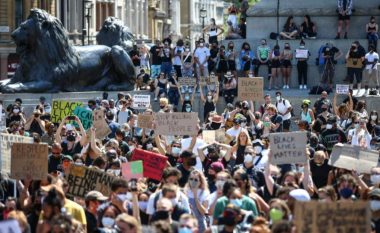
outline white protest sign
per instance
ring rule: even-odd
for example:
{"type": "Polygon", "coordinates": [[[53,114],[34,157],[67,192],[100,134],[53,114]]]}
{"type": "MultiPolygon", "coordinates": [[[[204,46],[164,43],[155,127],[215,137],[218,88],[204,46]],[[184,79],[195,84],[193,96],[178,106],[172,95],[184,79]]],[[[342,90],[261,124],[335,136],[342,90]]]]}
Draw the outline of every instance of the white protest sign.
{"type": "Polygon", "coordinates": [[[197,127],[198,121],[198,114],[195,112],[188,113],[178,112],[173,113],[156,113],[154,116],[155,125],[156,125],[155,133],[163,135],[197,135],[198,131],[197,127]]]}
{"type": "Polygon", "coordinates": [[[202,136],[205,143],[210,144],[214,143],[216,138],[216,131],[214,130],[203,130],[202,132],[202,136]]]}
{"type": "Polygon", "coordinates": [[[140,109],[145,109],[150,107],[150,95],[134,95],[133,98],[133,108],[140,109]]]}
{"type": "Polygon", "coordinates": [[[33,143],[33,138],[29,137],[26,137],[18,135],[9,134],[1,133],[0,136],[0,152],[1,168],[1,172],[4,172],[10,174],[11,170],[11,151],[12,145],[14,142],[27,143],[33,143]]]}
{"type": "Polygon", "coordinates": [[[306,150],[307,136],[306,132],[296,131],[298,132],[274,133],[269,134],[270,146],[271,153],[272,155],[272,159],[271,164],[283,164],[302,163],[306,163],[308,159],[306,155],[306,150]]]}
{"type": "Polygon", "coordinates": [[[296,56],[295,56],[298,60],[298,58],[303,59],[307,59],[309,55],[309,51],[304,49],[296,49],[296,56]]]}
{"type": "Polygon", "coordinates": [[[118,114],[117,118],[117,122],[121,125],[124,125],[122,124],[127,123],[129,116],[129,111],[120,111],[118,114]]]}
{"type": "Polygon", "coordinates": [[[336,93],[339,94],[348,94],[349,92],[349,85],[341,84],[337,84],[336,87],[336,93]]]}

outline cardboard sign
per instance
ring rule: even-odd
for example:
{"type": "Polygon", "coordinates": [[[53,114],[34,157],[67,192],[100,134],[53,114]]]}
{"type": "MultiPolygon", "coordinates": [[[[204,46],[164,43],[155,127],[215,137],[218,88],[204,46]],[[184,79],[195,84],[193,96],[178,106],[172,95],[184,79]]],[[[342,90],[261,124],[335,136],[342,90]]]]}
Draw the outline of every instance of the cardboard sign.
{"type": "Polygon", "coordinates": [[[84,129],[86,130],[90,128],[92,126],[93,122],[93,118],[92,111],[82,107],[77,106],[79,107],[76,107],[73,113],[75,115],[79,118],[82,124],[84,129]]]}
{"type": "MultiPolygon", "coordinates": [[[[21,143],[33,143],[33,138],[29,137],[26,137],[18,135],[9,134],[1,133],[0,136],[0,152],[1,168],[1,172],[6,172],[4,173],[10,174],[11,170],[11,150],[12,144],[16,142],[21,143]]],[[[45,160],[47,159],[46,157],[45,160]]]]}
{"type": "Polygon", "coordinates": [[[179,77],[178,80],[178,84],[181,86],[195,86],[196,84],[196,79],[192,77],[179,77]]]}
{"type": "Polygon", "coordinates": [[[215,131],[215,141],[219,142],[220,143],[227,143],[227,139],[226,137],[225,130],[223,129],[219,129],[215,131]]]}
{"type": "Polygon", "coordinates": [[[163,173],[163,171],[167,164],[167,157],[159,154],[144,150],[136,148],[133,152],[132,158],[131,161],[143,160],[143,176],[146,177],[159,181],[160,181],[163,173]]]}
{"type": "Polygon", "coordinates": [[[53,100],[52,106],[51,117],[51,121],[54,123],[59,123],[67,116],[74,115],[73,113],[77,106],[83,106],[83,103],[81,102],[71,102],[63,100],[53,100]]]}
{"type": "Polygon", "coordinates": [[[272,164],[279,164],[306,163],[308,159],[306,155],[307,136],[306,132],[287,132],[285,133],[273,133],[269,134],[270,145],[270,149],[272,154],[272,164]]]}
{"type": "Polygon", "coordinates": [[[146,128],[151,129],[152,127],[153,119],[153,115],[149,115],[139,114],[138,117],[137,126],[140,128],[146,128]]]}
{"type": "Polygon", "coordinates": [[[107,136],[112,132],[105,120],[104,112],[102,109],[98,109],[93,112],[93,126],[95,127],[96,131],[96,138],[101,139],[105,138],[107,136]]]}
{"type": "Polygon", "coordinates": [[[202,135],[203,139],[205,143],[210,144],[214,143],[216,138],[216,131],[214,130],[203,130],[202,135]]]}
{"type": "Polygon", "coordinates": [[[307,59],[309,55],[309,51],[304,49],[296,49],[296,56],[295,54],[296,59],[307,59]]]}
{"type": "Polygon", "coordinates": [[[336,87],[336,93],[339,94],[348,94],[349,92],[349,85],[339,84],[337,84],[336,87]]]}
{"type": "Polygon", "coordinates": [[[134,95],[133,98],[133,108],[140,109],[145,109],[150,107],[150,95],[134,95]]]}
{"type": "Polygon", "coordinates": [[[104,195],[108,197],[111,192],[111,185],[114,180],[119,178],[113,175],[94,168],[89,168],[85,166],[76,165],[72,164],[69,170],[69,173],[66,178],[69,184],[69,188],[67,194],[78,197],[84,197],[90,191],[95,190],[100,192],[104,195]]]}
{"type": "Polygon", "coordinates": [[[263,88],[264,82],[262,77],[248,78],[243,78],[239,77],[238,80],[238,98],[241,100],[263,101],[263,88]]]}
{"type": "Polygon", "coordinates": [[[123,178],[127,180],[134,179],[138,179],[143,177],[143,161],[139,160],[141,161],[135,161],[121,164],[122,174],[123,178]]]}
{"type": "Polygon", "coordinates": [[[209,85],[216,84],[217,80],[217,77],[215,76],[212,76],[208,77],[200,77],[199,83],[201,84],[199,85],[209,85]]]}
{"type": "Polygon", "coordinates": [[[0,233],[22,233],[20,226],[17,220],[11,219],[13,220],[4,220],[0,222],[0,233]]]}
{"type": "Polygon", "coordinates": [[[295,207],[295,225],[298,233],[335,233],[342,232],[359,233],[370,232],[371,212],[369,206],[369,202],[362,201],[348,202],[334,202],[330,203],[322,202],[313,201],[309,202],[296,202],[295,207]]]}
{"type": "Polygon", "coordinates": [[[48,145],[43,143],[39,144],[35,143],[13,143],[11,151],[12,158],[11,161],[11,178],[16,179],[24,179],[29,177],[35,180],[41,180],[46,179],[48,172],[48,165],[47,161],[48,155],[48,145]]]}
{"type": "Polygon", "coordinates": [[[370,170],[374,167],[377,167],[379,155],[378,151],[364,149],[358,146],[355,146],[343,144],[336,144],[333,148],[329,161],[329,165],[340,168],[343,168],[351,171],[353,169],[360,173],[370,174],[370,170]]]}
{"type": "Polygon", "coordinates": [[[156,127],[155,131],[157,134],[168,135],[197,135],[198,131],[197,129],[198,119],[198,114],[195,112],[187,113],[177,112],[175,113],[158,113],[154,115],[154,119],[156,127]]]}

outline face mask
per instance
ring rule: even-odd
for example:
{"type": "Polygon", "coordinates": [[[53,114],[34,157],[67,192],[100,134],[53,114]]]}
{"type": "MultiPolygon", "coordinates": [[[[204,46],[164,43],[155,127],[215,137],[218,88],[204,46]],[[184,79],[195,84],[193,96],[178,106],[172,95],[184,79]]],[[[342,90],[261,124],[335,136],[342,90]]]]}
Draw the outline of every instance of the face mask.
{"type": "Polygon", "coordinates": [[[172,147],[172,154],[177,155],[179,155],[181,151],[181,148],[176,147],[172,147]]]}
{"type": "Polygon", "coordinates": [[[186,110],[185,108],[186,112],[191,112],[191,108],[186,108],[186,110]]]}
{"type": "Polygon", "coordinates": [[[169,217],[169,211],[161,210],[160,211],[156,211],[153,215],[152,217],[152,221],[165,220],[167,220],[169,217]]]}
{"type": "Polygon", "coordinates": [[[118,169],[108,169],[107,172],[108,173],[112,174],[116,176],[119,176],[120,174],[120,170],[118,169]]]}
{"type": "Polygon", "coordinates": [[[173,208],[178,204],[178,200],[175,198],[171,198],[173,199],[170,199],[173,206],[173,208]]]}
{"type": "Polygon", "coordinates": [[[200,43],[199,46],[202,47],[204,46],[204,43],[200,43]]]}
{"type": "Polygon", "coordinates": [[[301,45],[300,48],[303,49],[306,47],[303,45],[301,45]]]}
{"type": "Polygon", "coordinates": [[[210,101],[212,101],[212,96],[207,96],[207,100],[210,101]]]}
{"type": "Polygon", "coordinates": [[[221,124],[222,123],[218,123],[212,122],[211,124],[211,128],[215,130],[220,128],[221,124]]]}
{"type": "Polygon", "coordinates": [[[124,202],[128,200],[128,195],[126,194],[118,194],[117,197],[121,202],[124,202]]]}
{"type": "Polygon", "coordinates": [[[186,47],[185,51],[188,52],[191,50],[187,48],[186,47]]]}
{"type": "Polygon", "coordinates": [[[263,123],[264,127],[270,127],[270,122],[265,122],[263,123]]]}
{"type": "Polygon", "coordinates": [[[235,47],[233,46],[229,46],[230,49],[233,49],[235,47]]]}
{"type": "Polygon", "coordinates": [[[326,127],[326,129],[332,129],[332,124],[327,124],[326,127]]]}
{"type": "Polygon", "coordinates": [[[160,109],[164,109],[166,107],[161,105],[160,104],[160,109]]]}
{"type": "Polygon", "coordinates": [[[262,147],[260,146],[256,146],[254,147],[255,153],[256,154],[260,154],[262,151],[262,147]]]}
{"type": "Polygon", "coordinates": [[[276,100],[279,101],[281,100],[281,96],[276,96],[276,100]]]}
{"type": "Polygon", "coordinates": [[[358,124],[360,123],[355,123],[354,125],[356,129],[358,129],[360,125],[358,124]]]}
{"type": "Polygon", "coordinates": [[[231,202],[230,203],[234,205],[234,206],[241,207],[242,205],[242,200],[240,199],[233,199],[229,201],[231,202]]]}
{"type": "Polygon", "coordinates": [[[375,20],[371,20],[371,23],[375,23],[375,20]]]}
{"type": "Polygon", "coordinates": [[[109,217],[103,217],[102,220],[102,225],[107,228],[112,228],[114,226],[115,220],[109,217]]]}
{"type": "Polygon", "coordinates": [[[377,119],[377,115],[372,115],[371,118],[371,120],[376,121],[377,119]]]}
{"type": "Polygon", "coordinates": [[[304,171],[304,167],[303,166],[301,167],[297,167],[297,172],[299,173],[303,173],[304,171]]]}
{"type": "Polygon", "coordinates": [[[245,127],[247,123],[246,122],[242,122],[241,125],[241,127],[245,127]]]}
{"type": "Polygon", "coordinates": [[[285,46],[285,49],[290,49],[290,46],[285,46]]]}
{"type": "Polygon", "coordinates": [[[178,229],[178,233],[192,233],[192,230],[189,228],[186,227],[182,227],[178,229]]]}
{"type": "Polygon", "coordinates": [[[245,164],[249,164],[253,162],[253,156],[249,154],[245,154],[244,158],[244,162],[245,164]]]}
{"type": "Polygon", "coordinates": [[[341,189],[339,193],[341,197],[345,198],[346,199],[347,199],[351,197],[353,193],[353,190],[349,188],[344,188],[342,189],[341,189]]]}
{"type": "Polygon", "coordinates": [[[189,184],[190,188],[198,188],[199,186],[199,181],[197,181],[189,180],[189,184]]]}
{"type": "Polygon", "coordinates": [[[248,77],[252,78],[253,76],[254,78],[253,74],[249,73],[251,74],[248,74],[248,77]]]}
{"type": "Polygon", "coordinates": [[[372,211],[376,211],[380,210],[380,201],[376,200],[371,200],[370,203],[370,207],[372,211]]]}
{"type": "Polygon", "coordinates": [[[261,42],[261,45],[266,45],[266,42],[261,42]]]}
{"type": "Polygon", "coordinates": [[[129,150],[132,151],[135,149],[135,146],[129,146],[129,150]]]}
{"type": "Polygon", "coordinates": [[[375,185],[376,184],[380,184],[380,175],[371,175],[370,177],[371,183],[375,185]]]}
{"type": "Polygon", "coordinates": [[[68,135],[67,137],[67,141],[73,142],[74,140],[75,142],[75,136],[73,135],[68,135]]]}
{"type": "Polygon", "coordinates": [[[138,202],[140,210],[144,211],[145,213],[147,209],[148,202],[144,201],[140,201],[138,202]]]}
{"type": "Polygon", "coordinates": [[[272,221],[272,222],[276,222],[282,220],[284,216],[284,215],[283,211],[273,208],[273,210],[272,208],[269,212],[269,216],[272,221]]]}
{"type": "Polygon", "coordinates": [[[325,112],[329,109],[325,108],[320,109],[323,111],[321,112],[325,112]]]}
{"type": "Polygon", "coordinates": [[[219,180],[215,182],[215,185],[218,190],[222,190],[225,183],[225,181],[224,181],[219,180]]]}
{"type": "Polygon", "coordinates": [[[187,101],[191,100],[190,99],[190,96],[187,96],[186,94],[185,99],[187,101]]]}
{"type": "Polygon", "coordinates": [[[20,110],[18,109],[13,109],[13,113],[15,113],[16,114],[20,112],[20,110]]]}

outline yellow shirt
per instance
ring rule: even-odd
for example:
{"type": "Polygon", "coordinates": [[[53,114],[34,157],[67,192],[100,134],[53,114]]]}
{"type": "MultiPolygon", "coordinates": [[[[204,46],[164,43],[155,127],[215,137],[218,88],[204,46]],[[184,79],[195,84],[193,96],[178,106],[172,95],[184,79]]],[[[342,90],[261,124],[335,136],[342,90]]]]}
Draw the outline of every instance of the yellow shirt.
{"type": "Polygon", "coordinates": [[[84,225],[87,225],[86,216],[85,217],[85,212],[82,206],[81,206],[75,202],[68,199],[66,199],[65,202],[64,208],[66,209],[67,213],[71,215],[73,218],[79,222],[84,225]]]}

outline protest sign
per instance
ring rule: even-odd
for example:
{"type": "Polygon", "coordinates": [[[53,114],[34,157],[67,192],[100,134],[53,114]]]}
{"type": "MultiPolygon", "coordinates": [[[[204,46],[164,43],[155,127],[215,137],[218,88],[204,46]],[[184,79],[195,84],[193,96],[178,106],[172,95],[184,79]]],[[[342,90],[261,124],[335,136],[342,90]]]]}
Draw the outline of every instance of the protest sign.
{"type": "Polygon", "coordinates": [[[11,178],[15,179],[19,179],[32,178],[35,180],[41,180],[46,179],[48,172],[48,165],[47,161],[48,157],[48,144],[43,143],[39,144],[35,143],[18,143],[16,142],[12,144],[11,151],[11,178]]]}
{"type": "Polygon", "coordinates": [[[0,233],[21,233],[20,225],[18,221],[14,219],[7,219],[9,220],[4,220],[0,222],[0,233]]]}
{"type": "Polygon", "coordinates": [[[241,100],[263,101],[263,88],[264,82],[262,77],[248,78],[243,78],[239,77],[238,80],[238,98],[241,100]]]}
{"type": "Polygon", "coordinates": [[[309,55],[309,51],[304,49],[296,49],[296,56],[295,54],[296,59],[307,59],[309,55]]]}
{"type": "Polygon", "coordinates": [[[205,143],[210,144],[214,143],[216,138],[216,131],[214,130],[203,130],[202,132],[202,136],[205,143]]]}
{"type": "Polygon", "coordinates": [[[121,164],[122,174],[123,178],[127,180],[134,179],[138,179],[143,177],[143,163],[140,159],[139,161],[135,161],[121,164]]]}
{"type": "MultiPolygon", "coordinates": [[[[73,114],[77,116],[81,122],[85,130],[89,129],[92,126],[93,122],[93,118],[92,111],[82,107],[78,106],[77,106],[74,111],[73,114]]],[[[76,124],[77,123],[73,124],[76,125],[76,124]]]]}
{"type": "Polygon", "coordinates": [[[343,168],[349,170],[355,170],[360,173],[370,174],[370,168],[377,167],[379,155],[378,151],[364,149],[358,146],[354,146],[345,144],[336,144],[333,148],[329,161],[329,165],[334,167],[343,168]]]}
{"type": "Polygon", "coordinates": [[[205,85],[203,86],[207,85],[216,84],[217,80],[217,77],[215,76],[211,76],[207,77],[200,77],[200,80],[199,81],[200,85],[205,85]]]}
{"type": "Polygon", "coordinates": [[[281,164],[302,163],[306,163],[308,159],[306,155],[306,150],[307,136],[306,132],[302,132],[273,133],[269,134],[270,148],[272,155],[272,159],[271,164],[281,164]]]}
{"type": "Polygon", "coordinates": [[[144,150],[136,148],[133,152],[132,158],[131,161],[143,160],[143,176],[146,177],[156,180],[160,181],[163,173],[163,171],[167,164],[167,157],[159,154],[144,150]]]}
{"type": "Polygon", "coordinates": [[[118,113],[117,117],[117,121],[120,125],[124,125],[122,124],[127,123],[129,116],[129,111],[121,111],[121,109],[118,113]]]}
{"type": "Polygon", "coordinates": [[[219,129],[215,131],[215,141],[216,141],[220,143],[227,143],[227,140],[226,135],[224,129],[219,129]]]}
{"type": "Polygon", "coordinates": [[[84,197],[90,191],[95,190],[100,192],[104,195],[108,197],[111,192],[111,185],[114,180],[119,178],[113,175],[94,168],[89,168],[85,166],[77,165],[72,164],[70,167],[69,172],[67,176],[67,180],[69,187],[67,194],[78,197],[84,197]]]}
{"type": "Polygon", "coordinates": [[[341,84],[337,84],[336,87],[336,93],[339,94],[348,94],[349,92],[349,85],[341,84]]]}
{"type": "Polygon", "coordinates": [[[198,114],[195,112],[187,113],[178,112],[174,113],[157,113],[154,115],[155,127],[156,125],[155,133],[163,135],[197,135],[198,131],[197,129],[198,119],[198,114]]]}
{"type": "Polygon", "coordinates": [[[140,128],[146,128],[151,129],[152,127],[153,119],[153,115],[151,115],[139,114],[138,117],[137,126],[140,128]]]}
{"type": "Polygon", "coordinates": [[[11,150],[12,144],[16,142],[23,143],[33,143],[33,138],[10,134],[1,133],[0,136],[0,148],[1,168],[1,172],[3,172],[7,174],[10,174],[11,168],[11,150]]]}
{"type": "Polygon", "coordinates": [[[81,102],[71,102],[63,100],[53,100],[52,106],[51,117],[51,121],[54,123],[59,123],[67,116],[74,115],[73,113],[77,106],[83,106],[83,103],[81,102]]]}
{"type": "Polygon", "coordinates": [[[104,112],[102,109],[98,109],[93,112],[93,126],[95,127],[96,131],[96,138],[101,139],[105,138],[107,136],[112,132],[107,123],[105,120],[104,112]]]}
{"type": "Polygon", "coordinates": [[[192,77],[179,77],[178,80],[178,84],[181,86],[195,86],[196,84],[196,79],[192,77]]]}
{"type": "Polygon", "coordinates": [[[133,98],[133,108],[140,109],[145,109],[150,107],[150,95],[134,95],[133,98]]]}
{"type": "Polygon", "coordinates": [[[335,233],[342,232],[359,233],[370,232],[371,213],[368,202],[363,201],[347,202],[329,202],[331,203],[312,201],[310,202],[296,202],[295,207],[295,225],[298,233],[335,233]]]}

